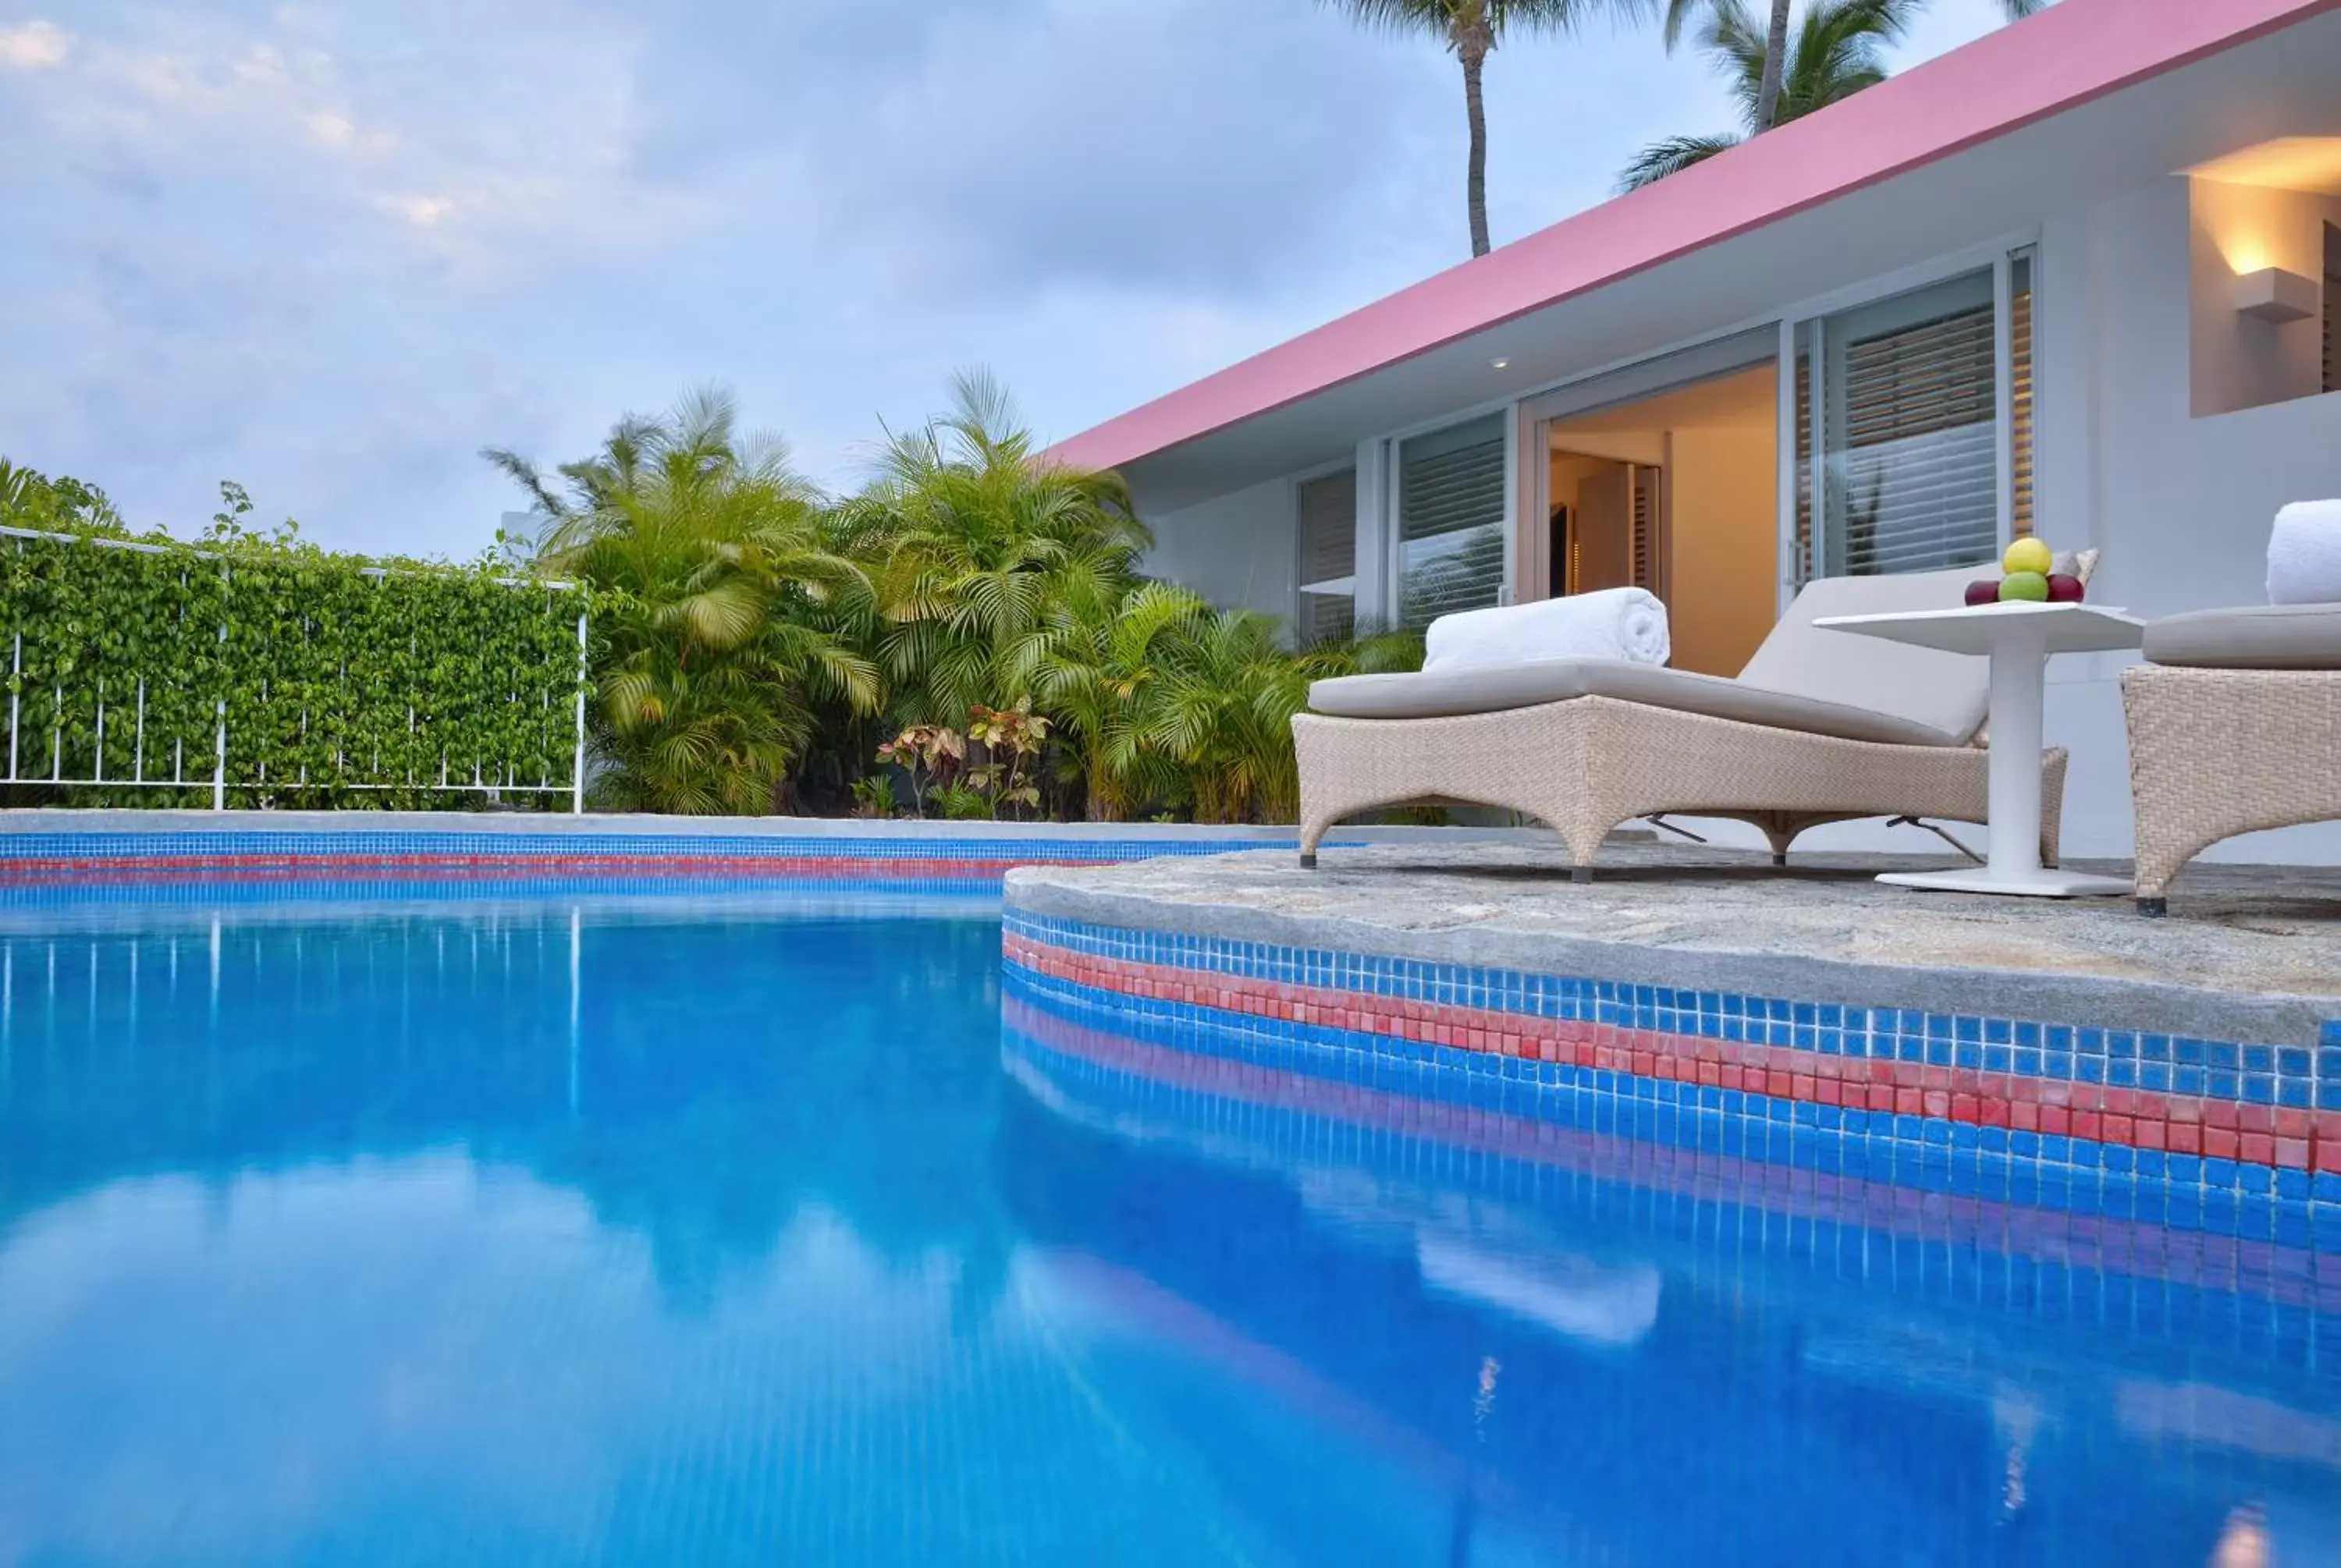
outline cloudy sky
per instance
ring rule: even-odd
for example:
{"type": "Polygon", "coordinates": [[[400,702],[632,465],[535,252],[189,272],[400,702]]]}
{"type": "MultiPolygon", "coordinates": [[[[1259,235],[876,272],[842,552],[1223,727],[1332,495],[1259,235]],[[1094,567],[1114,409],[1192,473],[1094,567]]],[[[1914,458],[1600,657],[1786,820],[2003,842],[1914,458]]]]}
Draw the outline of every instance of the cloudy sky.
{"type": "MultiPolygon", "coordinates": [[[[785,433],[808,472],[835,487],[855,482],[875,432],[929,412],[952,368],[988,365],[1010,382],[1038,431],[1061,437],[1463,257],[1462,127],[1455,64],[1431,42],[1366,35],[1310,0],[0,0],[0,455],[103,483],[135,522],[199,529],[224,477],[245,483],[266,521],[294,514],[307,535],[347,548],[471,555],[517,497],[474,453],[493,442],[552,461],[583,453],[623,411],[658,409],[699,382],[732,387],[752,424],[785,433]]],[[[1659,134],[1730,124],[1720,84],[1694,56],[1665,57],[1653,31],[1596,26],[1577,39],[1511,41],[1489,66],[1491,221],[1499,244],[1602,199],[1629,152],[1659,134]]],[[[1938,54],[1994,25],[1997,0],[1937,0],[1901,59],[1938,54]]]]}

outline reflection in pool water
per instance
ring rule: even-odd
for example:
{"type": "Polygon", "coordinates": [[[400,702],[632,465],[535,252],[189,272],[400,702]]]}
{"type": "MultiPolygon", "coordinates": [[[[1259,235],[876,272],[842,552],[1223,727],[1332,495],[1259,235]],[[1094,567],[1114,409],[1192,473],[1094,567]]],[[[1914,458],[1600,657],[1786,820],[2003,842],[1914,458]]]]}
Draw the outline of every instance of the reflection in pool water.
{"type": "Polygon", "coordinates": [[[1728,1180],[1636,1180],[1628,1151],[1433,1142],[1330,1109],[1312,1085],[1263,1077],[1207,1092],[1161,1047],[999,999],[997,926],[986,914],[758,898],[623,905],[560,901],[284,910],[118,908],[101,919],[19,914],[0,936],[0,1563],[2189,1563],[2261,1542],[2277,1562],[2324,1561],[2341,1541],[2341,1384],[2334,1324],[2267,1285],[2227,1295],[1841,1223],[1819,1205],[1751,1202],[1728,1180]]]}

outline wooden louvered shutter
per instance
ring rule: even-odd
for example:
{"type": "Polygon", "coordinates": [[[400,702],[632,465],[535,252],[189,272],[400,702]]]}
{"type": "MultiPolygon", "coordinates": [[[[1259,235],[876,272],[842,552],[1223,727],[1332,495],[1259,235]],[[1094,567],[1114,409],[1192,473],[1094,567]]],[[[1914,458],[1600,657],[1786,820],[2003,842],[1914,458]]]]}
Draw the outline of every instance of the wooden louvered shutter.
{"type": "Polygon", "coordinates": [[[1663,567],[1664,552],[1660,533],[1662,469],[1637,464],[1631,471],[1630,558],[1632,584],[1663,599],[1666,595],[1663,567]]]}
{"type": "Polygon", "coordinates": [[[2341,226],[2327,223],[2324,230],[2325,253],[2322,311],[2322,390],[2326,392],[2341,392],[2341,343],[2336,343],[2336,323],[2341,321],[2341,226]]]}
{"type": "Polygon", "coordinates": [[[2010,278],[2010,393],[2011,533],[2018,538],[2033,533],[2035,525],[2037,392],[2035,380],[2033,261],[2027,253],[2014,258],[2010,278]]]}
{"type": "Polygon", "coordinates": [[[1794,412],[1795,426],[1794,480],[1796,504],[1793,577],[1798,588],[1822,572],[1815,515],[1816,501],[1813,481],[1814,419],[1812,370],[1818,324],[1808,324],[1798,332],[1798,352],[1795,366],[1794,412]]]}

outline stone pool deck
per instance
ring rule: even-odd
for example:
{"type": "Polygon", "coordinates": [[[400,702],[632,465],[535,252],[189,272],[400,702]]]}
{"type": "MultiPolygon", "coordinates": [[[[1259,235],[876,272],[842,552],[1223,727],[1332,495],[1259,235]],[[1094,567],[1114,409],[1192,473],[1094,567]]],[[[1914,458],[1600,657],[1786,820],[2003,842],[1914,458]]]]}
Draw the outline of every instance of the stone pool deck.
{"type": "Polygon", "coordinates": [[[1801,996],[1850,1006],[2017,1017],[2085,1019],[2112,1028],[2331,1048],[2341,1011],[2341,868],[2196,866],[2177,887],[2168,919],[2142,918],[2128,899],[2039,900],[1921,892],[1877,885],[1878,871],[1947,867],[1948,858],[1801,854],[1783,871],[1760,856],[1689,846],[1612,842],[1591,884],[1572,884],[1557,848],[1517,840],[1468,844],[1389,844],[1326,850],[1319,869],[1303,871],[1288,850],[1104,866],[1029,868],[1009,875],[1008,907],[1031,915],[1144,930],[1694,990],[1801,996]]]}

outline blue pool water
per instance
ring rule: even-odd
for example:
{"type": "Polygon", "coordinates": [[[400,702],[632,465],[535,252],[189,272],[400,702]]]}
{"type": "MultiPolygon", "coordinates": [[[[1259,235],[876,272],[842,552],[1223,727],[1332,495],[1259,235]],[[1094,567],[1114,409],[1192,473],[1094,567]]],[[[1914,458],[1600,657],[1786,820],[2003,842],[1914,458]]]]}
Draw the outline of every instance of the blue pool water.
{"type": "Polygon", "coordinates": [[[576,1563],[2098,1564],[2243,1563],[2341,1563],[2341,1325],[2266,1279],[2232,1293],[2046,1260],[1830,1212],[1831,1196],[1635,1181],[1625,1155],[1513,1159],[1346,1120],[1284,1085],[1233,1096],[1146,1076],[1148,1046],[1002,999],[996,919],[980,906],[561,897],[205,909],[200,900],[0,915],[0,1564],[576,1563]]]}

